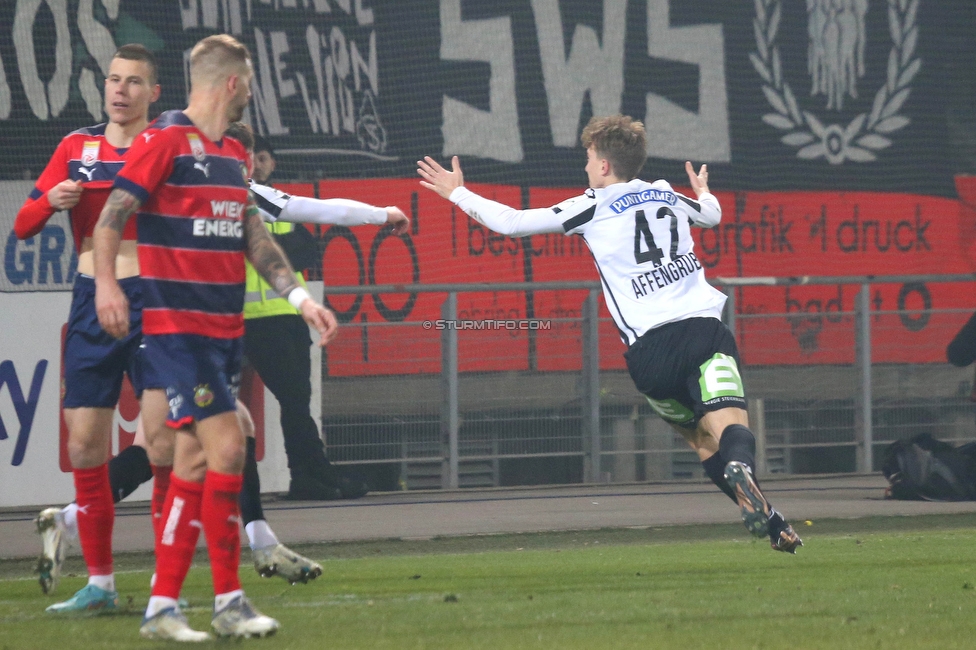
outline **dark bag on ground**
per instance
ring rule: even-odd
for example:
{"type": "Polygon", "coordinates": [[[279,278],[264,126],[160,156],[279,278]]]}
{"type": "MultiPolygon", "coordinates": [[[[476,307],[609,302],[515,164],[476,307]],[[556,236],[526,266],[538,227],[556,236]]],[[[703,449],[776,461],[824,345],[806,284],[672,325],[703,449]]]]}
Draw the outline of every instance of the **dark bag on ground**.
{"type": "Polygon", "coordinates": [[[883,461],[882,471],[889,483],[886,498],[905,500],[953,501],[976,500],[976,442],[956,447],[934,438],[927,432],[908,439],[896,441],[886,448],[883,461]]]}

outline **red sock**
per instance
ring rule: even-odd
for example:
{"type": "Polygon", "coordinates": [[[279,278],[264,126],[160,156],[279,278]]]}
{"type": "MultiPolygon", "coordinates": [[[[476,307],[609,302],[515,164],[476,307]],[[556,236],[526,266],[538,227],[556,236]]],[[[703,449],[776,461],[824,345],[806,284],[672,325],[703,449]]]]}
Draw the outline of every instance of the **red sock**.
{"type": "Polygon", "coordinates": [[[156,562],[156,581],[150,593],[154,596],[163,596],[175,599],[179,597],[181,588],[191,564],[201,529],[200,513],[203,494],[203,484],[187,482],[175,476],[171,476],[169,490],[166,497],[157,545],[156,562]]]}
{"type": "Polygon", "coordinates": [[[154,481],[151,499],[151,521],[153,529],[154,539],[154,547],[158,546],[161,529],[162,516],[170,481],[170,477],[172,470],[172,466],[163,466],[151,465],[154,481]]]}
{"type": "Polygon", "coordinates": [[[218,595],[240,589],[239,573],[240,553],[240,526],[239,496],[243,480],[241,475],[231,475],[218,473],[208,470],[205,477],[201,518],[206,536],[214,586],[214,593],[218,595]]]}
{"type": "Polygon", "coordinates": [[[113,573],[112,541],[114,518],[114,508],[107,463],[97,467],[73,470],[78,510],[77,517],[78,534],[89,575],[109,575],[113,573]]]}

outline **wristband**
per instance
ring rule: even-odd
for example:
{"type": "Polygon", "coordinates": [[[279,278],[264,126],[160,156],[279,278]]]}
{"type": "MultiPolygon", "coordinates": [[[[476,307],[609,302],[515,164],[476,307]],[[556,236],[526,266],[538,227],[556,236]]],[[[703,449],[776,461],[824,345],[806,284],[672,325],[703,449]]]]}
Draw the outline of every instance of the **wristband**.
{"type": "Polygon", "coordinates": [[[307,290],[302,287],[297,287],[288,294],[287,299],[290,304],[296,309],[300,309],[304,300],[311,297],[307,290]]]}

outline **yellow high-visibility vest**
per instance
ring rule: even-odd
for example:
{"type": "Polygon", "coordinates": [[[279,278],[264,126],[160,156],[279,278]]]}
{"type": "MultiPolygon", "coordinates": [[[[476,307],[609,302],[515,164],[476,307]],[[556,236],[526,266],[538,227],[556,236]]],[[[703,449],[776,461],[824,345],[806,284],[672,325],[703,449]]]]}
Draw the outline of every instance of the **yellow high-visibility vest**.
{"type": "MultiPolygon", "coordinates": [[[[292,306],[285,297],[281,297],[260,275],[248,260],[246,263],[246,288],[244,310],[244,318],[249,319],[280,315],[300,314],[300,311],[292,306]]],[[[272,234],[285,234],[291,232],[295,227],[293,223],[278,221],[264,224],[272,234]]],[[[296,277],[303,288],[307,286],[302,273],[296,271],[296,277]]]]}

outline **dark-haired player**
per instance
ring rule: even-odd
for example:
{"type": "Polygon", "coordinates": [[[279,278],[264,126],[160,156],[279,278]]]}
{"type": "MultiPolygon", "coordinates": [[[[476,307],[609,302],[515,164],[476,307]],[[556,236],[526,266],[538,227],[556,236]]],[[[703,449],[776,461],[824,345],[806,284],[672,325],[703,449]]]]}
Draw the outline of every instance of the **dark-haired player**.
{"type": "MultiPolygon", "coordinates": [[[[124,372],[129,376],[138,396],[142,390],[139,347],[141,339],[141,298],[134,223],[124,230],[115,276],[128,300],[132,325],[127,336],[117,340],[101,330],[96,315],[92,231],[130,146],[147,125],[149,107],[159,96],[156,61],[152,53],[140,44],[120,46],[111,61],[105,83],[104,109],[110,121],[75,131],[63,138],[15,220],[15,232],[22,240],[38,234],[55,211],[67,210],[79,258],[64,352],[65,381],[63,401],[64,415],[68,428],[68,453],[73,469],[76,498],[77,526],[90,582],[70,599],[47,608],[52,613],[115,609],[118,603],[112,560],[112,538],[114,510],[107,465],[114,412],[119,396],[124,372]]],[[[62,548],[59,534],[45,536],[45,550],[38,567],[42,589],[50,593],[58,584],[62,548]]],[[[38,519],[39,531],[54,527],[54,518],[38,519]]]]}

